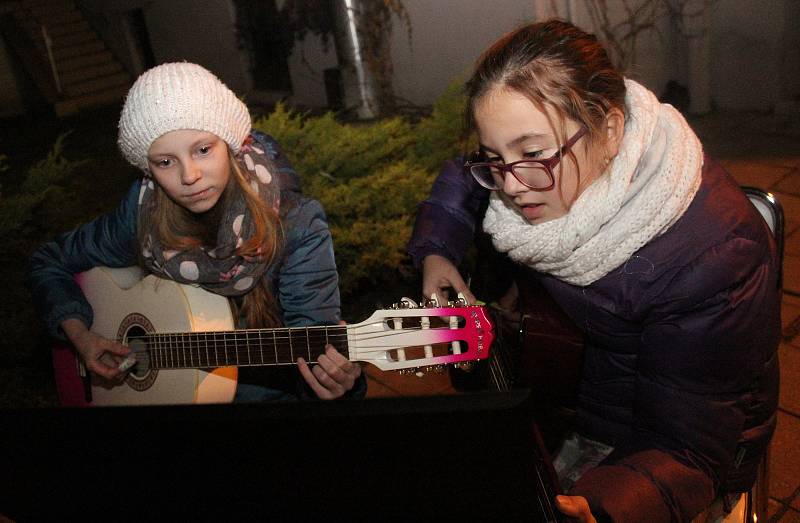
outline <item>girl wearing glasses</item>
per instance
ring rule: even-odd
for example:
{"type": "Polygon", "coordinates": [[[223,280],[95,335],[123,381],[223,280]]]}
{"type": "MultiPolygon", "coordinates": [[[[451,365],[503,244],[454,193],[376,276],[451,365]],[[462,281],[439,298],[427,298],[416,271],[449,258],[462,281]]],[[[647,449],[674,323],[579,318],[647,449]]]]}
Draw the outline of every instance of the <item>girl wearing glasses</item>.
{"type": "Polygon", "coordinates": [[[427,200],[421,204],[408,252],[423,271],[423,293],[442,297],[448,287],[475,301],[457,269],[479,219],[498,251],[517,263],[516,278],[530,278],[540,284],[583,332],[585,354],[577,402],[575,433],[568,437],[555,459],[569,495],[557,498],[561,511],[585,521],[689,521],[716,500],[749,490],[776,424],[779,322],[778,258],[770,231],[733,180],[705,155],[698,139],[677,109],[660,103],[650,91],[616,71],[596,38],[563,21],[527,25],[501,38],[482,55],[468,84],[468,121],[479,138],[479,150],[465,161],[448,161],[427,200]],[[583,463],[577,477],[569,463],[583,463]]]}

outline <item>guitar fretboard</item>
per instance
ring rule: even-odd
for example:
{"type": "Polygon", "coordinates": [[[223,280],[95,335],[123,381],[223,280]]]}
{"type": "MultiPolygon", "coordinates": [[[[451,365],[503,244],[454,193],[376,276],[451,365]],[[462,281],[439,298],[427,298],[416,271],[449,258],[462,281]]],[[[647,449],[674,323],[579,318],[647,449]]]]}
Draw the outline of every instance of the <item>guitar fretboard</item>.
{"type": "Polygon", "coordinates": [[[331,344],[343,355],[349,359],[346,326],[315,326],[314,327],[238,330],[234,331],[150,334],[128,341],[137,354],[137,360],[145,353],[149,359],[149,368],[158,369],[205,368],[227,366],[262,366],[295,365],[299,356],[312,363],[324,352],[326,344],[331,344]],[[141,340],[145,346],[137,345],[136,340],[141,340]]]}

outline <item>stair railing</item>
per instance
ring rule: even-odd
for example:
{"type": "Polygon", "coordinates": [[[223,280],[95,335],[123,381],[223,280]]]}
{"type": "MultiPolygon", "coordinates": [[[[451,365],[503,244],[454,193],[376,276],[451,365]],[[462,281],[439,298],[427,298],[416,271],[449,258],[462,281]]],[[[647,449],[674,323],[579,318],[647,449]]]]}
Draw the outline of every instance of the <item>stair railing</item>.
{"type": "Polygon", "coordinates": [[[44,24],[40,24],[42,36],[43,38],[48,58],[56,89],[59,94],[62,94],[62,89],[60,79],[57,68],[52,49],[52,39],[50,38],[45,25],[44,24]]]}

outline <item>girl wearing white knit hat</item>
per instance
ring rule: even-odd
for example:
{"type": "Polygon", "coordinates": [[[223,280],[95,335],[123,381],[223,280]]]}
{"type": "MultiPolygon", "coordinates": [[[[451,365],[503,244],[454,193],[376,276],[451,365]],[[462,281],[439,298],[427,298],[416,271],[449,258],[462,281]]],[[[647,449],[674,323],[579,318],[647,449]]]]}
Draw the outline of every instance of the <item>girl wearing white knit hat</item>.
{"type": "MultiPolygon", "coordinates": [[[[620,75],[595,37],[565,22],[555,20],[523,26],[501,38],[482,55],[468,84],[468,117],[479,139],[479,150],[467,160],[449,161],[436,181],[430,198],[421,204],[409,250],[416,265],[423,268],[423,293],[440,297],[448,287],[474,299],[457,269],[480,219],[494,246],[496,264],[504,259],[513,272],[516,294],[505,295],[519,314],[530,312],[521,330],[540,342],[521,345],[522,352],[560,347],[547,368],[571,347],[552,333],[569,321],[583,339],[583,364],[575,404],[574,432],[564,441],[554,462],[567,495],[558,499],[559,510],[582,521],[689,521],[719,498],[733,499],[751,487],[775,426],[777,404],[780,259],[770,230],[733,180],[703,153],[700,142],[681,114],[638,83],[620,75]],[[545,321],[555,308],[563,311],[557,320],[545,321]],[[554,304],[537,307],[548,294],[554,304]]],[[[543,375],[533,384],[539,398],[560,398],[548,385],[559,384],[567,375],[543,375]]]]}
{"type": "MultiPolygon", "coordinates": [[[[199,65],[184,62],[162,64],[143,73],[128,92],[119,123],[118,145],[124,157],[143,172],[142,179],[133,184],[119,208],[44,245],[32,255],[29,283],[37,306],[54,337],[67,337],[95,379],[125,379],[125,369],[131,362],[129,347],[89,331],[94,312],[72,277],[95,266],[123,267],[137,264],[160,277],[195,286],[230,299],[239,327],[298,327],[321,324],[338,325],[340,318],[338,280],[331,239],[324,212],[317,201],[299,195],[296,175],[274,139],[252,129],[249,110],[217,77],[199,65]]],[[[363,396],[366,385],[359,365],[348,360],[322,337],[314,366],[301,357],[294,357],[300,373],[292,366],[240,369],[236,401],[260,401],[310,396],[329,400],[347,395],[363,396]]]]}

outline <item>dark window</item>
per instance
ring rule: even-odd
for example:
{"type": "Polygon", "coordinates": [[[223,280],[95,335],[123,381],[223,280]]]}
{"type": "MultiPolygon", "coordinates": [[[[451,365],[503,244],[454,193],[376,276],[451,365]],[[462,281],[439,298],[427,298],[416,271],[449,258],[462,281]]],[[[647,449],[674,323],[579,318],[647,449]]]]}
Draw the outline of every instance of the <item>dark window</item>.
{"type": "Polygon", "coordinates": [[[287,58],[288,53],[285,38],[286,29],[280,19],[275,0],[235,0],[236,16],[236,26],[239,43],[248,53],[251,66],[250,71],[255,89],[266,90],[291,91],[291,82],[287,58]]]}
{"type": "Polygon", "coordinates": [[[142,9],[135,9],[128,12],[127,16],[131,34],[135,41],[135,45],[140,55],[142,62],[143,70],[151,69],[156,63],[150,39],[145,20],[144,14],[142,9]]]}

